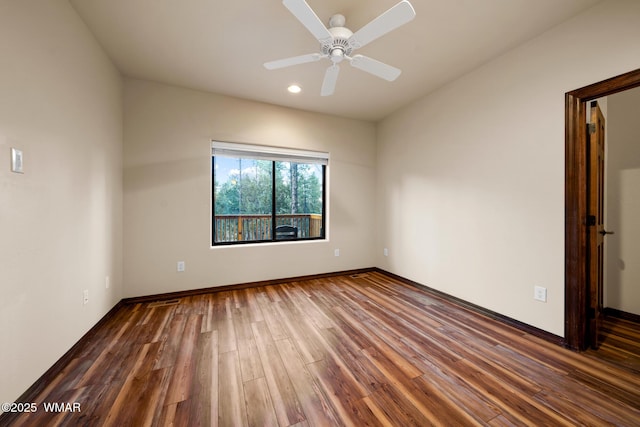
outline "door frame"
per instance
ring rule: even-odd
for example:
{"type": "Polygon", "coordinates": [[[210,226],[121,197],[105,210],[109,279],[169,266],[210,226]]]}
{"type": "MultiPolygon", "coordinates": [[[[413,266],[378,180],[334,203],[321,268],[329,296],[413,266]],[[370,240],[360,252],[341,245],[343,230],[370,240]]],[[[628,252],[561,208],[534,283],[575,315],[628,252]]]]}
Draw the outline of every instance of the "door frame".
{"type": "Polygon", "coordinates": [[[587,198],[587,165],[586,102],[640,86],[640,69],[639,69],[569,92],[565,94],[565,345],[575,351],[585,350],[588,344],[587,314],[588,298],[588,263],[587,217],[588,213],[587,198]]]}

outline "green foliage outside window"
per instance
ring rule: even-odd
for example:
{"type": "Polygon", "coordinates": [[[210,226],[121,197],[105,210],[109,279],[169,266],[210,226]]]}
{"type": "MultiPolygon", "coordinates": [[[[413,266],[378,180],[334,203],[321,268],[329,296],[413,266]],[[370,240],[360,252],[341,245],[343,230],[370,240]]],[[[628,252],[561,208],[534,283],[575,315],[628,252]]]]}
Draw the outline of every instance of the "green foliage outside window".
{"type": "Polygon", "coordinates": [[[261,160],[249,158],[213,156],[213,167],[214,203],[213,209],[214,225],[214,243],[231,243],[243,241],[268,241],[285,239],[278,236],[278,228],[282,226],[295,227],[296,231],[286,240],[304,238],[324,238],[324,166],[320,164],[283,161],[261,160]]]}

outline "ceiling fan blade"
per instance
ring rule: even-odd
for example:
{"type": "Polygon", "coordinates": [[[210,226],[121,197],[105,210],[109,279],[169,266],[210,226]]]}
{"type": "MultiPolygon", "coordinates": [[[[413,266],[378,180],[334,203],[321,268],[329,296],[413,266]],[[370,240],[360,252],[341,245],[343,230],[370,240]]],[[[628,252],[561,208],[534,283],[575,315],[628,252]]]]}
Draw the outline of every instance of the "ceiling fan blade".
{"type": "Polygon", "coordinates": [[[305,0],[283,0],[284,5],[311,33],[322,45],[328,43],[332,40],[332,36],[326,27],[306,2],[305,0]]]}
{"type": "Polygon", "coordinates": [[[278,69],[286,67],[305,63],[312,62],[320,60],[323,56],[318,53],[312,53],[314,54],[309,54],[293,57],[278,60],[267,62],[263,64],[266,69],[271,70],[278,69]]]}
{"type": "Polygon", "coordinates": [[[393,81],[401,74],[401,70],[371,58],[361,55],[355,55],[351,58],[350,62],[352,66],[359,69],[376,76],[389,81],[393,81]]]}
{"type": "Polygon", "coordinates": [[[416,15],[415,11],[409,1],[403,0],[382,14],[353,34],[349,39],[349,45],[355,49],[362,47],[376,39],[401,26],[412,20],[416,15]]]}
{"type": "Polygon", "coordinates": [[[335,89],[336,84],[339,72],[339,65],[335,64],[329,67],[326,71],[321,90],[321,96],[328,96],[333,94],[335,89]]]}

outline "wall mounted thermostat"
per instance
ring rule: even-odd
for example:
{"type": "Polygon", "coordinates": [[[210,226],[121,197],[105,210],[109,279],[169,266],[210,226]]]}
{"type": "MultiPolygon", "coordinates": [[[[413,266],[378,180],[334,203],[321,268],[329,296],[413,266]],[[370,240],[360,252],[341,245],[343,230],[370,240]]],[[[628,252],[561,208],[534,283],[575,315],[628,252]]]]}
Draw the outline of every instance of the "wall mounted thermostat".
{"type": "Polygon", "coordinates": [[[24,173],[23,170],[23,155],[22,150],[17,149],[15,148],[11,148],[11,158],[12,172],[19,173],[24,173]]]}

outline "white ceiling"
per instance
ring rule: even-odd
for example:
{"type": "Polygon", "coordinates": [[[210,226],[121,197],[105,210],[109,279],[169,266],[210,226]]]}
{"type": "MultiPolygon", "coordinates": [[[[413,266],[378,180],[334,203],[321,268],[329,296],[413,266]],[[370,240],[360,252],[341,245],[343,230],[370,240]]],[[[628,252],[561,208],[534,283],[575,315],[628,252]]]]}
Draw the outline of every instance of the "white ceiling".
{"type": "MultiPolygon", "coordinates": [[[[320,88],[328,61],[324,60],[271,71],[262,67],[264,62],[319,51],[318,42],[284,6],[280,0],[70,0],[73,5],[121,72],[128,76],[311,111],[369,120],[379,120],[399,108],[594,5],[600,0],[410,0],[417,14],[413,21],[357,51],[403,70],[397,81],[387,82],[344,64],[341,68],[335,94],[328,97],[320,97],[320,88]],[[304,88],[301,94],[291,95],[285,89],[294,82],[304,88]]],[[[346,16],[346,26],[354,32],[395,4],[400,0],[306,0],[326,25],[332,14],[340,13],[346,16]]]]}

